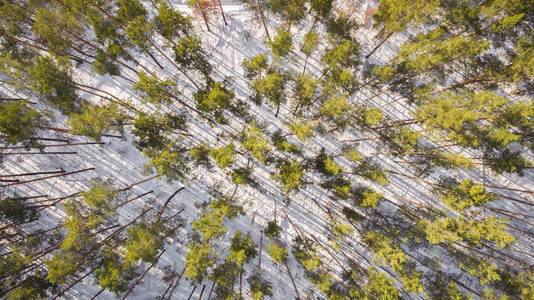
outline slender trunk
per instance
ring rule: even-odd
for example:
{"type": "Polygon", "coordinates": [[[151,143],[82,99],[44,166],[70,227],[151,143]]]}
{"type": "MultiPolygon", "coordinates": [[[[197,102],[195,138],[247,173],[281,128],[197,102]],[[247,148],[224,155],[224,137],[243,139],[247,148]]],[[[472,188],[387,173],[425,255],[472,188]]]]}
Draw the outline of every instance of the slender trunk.
{"type": "Polygon", "coordinates": [[[64,289],[57,294],[55,295],[54,300],[59,298],[60,297],[66,292],[72,288],[72,287],[84,279],[91,274],[98,268],[102,265],[103,261],[102,261],[99,263],[88,272],[86,274],[79,278],[69,285],[64,289]]]}
{"type": "Polygon", "coordinates": [[[190,300],[197,287],[196,284],[189,295],[188,299],[186,300],[190,300]]]}
{"type": "Polygon", "coordinates": [[[23,181],[16,183],[9,184],[5,185],[1,185],[0,187],[5,187],[14,185],[23,184],[29,183],[42,180],[53,178],[70,175],[79,173],[96,169],[93,167],[90,168],[84,169],[76,171],[61,173],[61,174],[49,176],[41,178],[23,181]]]}
{"type": "Polygon", "coordinates": [[[153,190],[149,191],[133,198],[125,201],[120,204],[112,209],[113,210],[115,210],[131,202],[149,194],[153,193],[153,190]]]}
{"type": "Polygon", "coordinates": [[[148,49],[144,51],[154,62],[159,68],[163,70],[164,68],[159,62],[148,49]]]}
{"type": "MultiPolygon", "coordinates": [[[[33,137],[29,137],[28,139],[31,140],[35,140],[50,141],[63,142],[68,143],[71,141],[67,139],[51,138],[33,137]]],[[[5,135],[0,135],[0,138],[6,138],[9,136],[5,135]]]]}
{"type": "MultiPolygon", "coordinates": [[[[201,1],[203,0],[197,0],[196,2],[200,10],[206,26],[209,33],[210,32],[211,32],[208,21],[207,16],[202,6],[201,1]]],[[[196,286],[195,287],[196,289],[196,286]]]]}
{"type": "Polygon", "coordinates": [[[381,137],[369,137],[365,138],[353,139],[347,140],[343,140],[340,142],[357,142],[371,140],[375,140],[383,138],[381,137]]]}
{"type": "Polygon", "coordinates": [[[204,284],[201,291],[198,299],[201,300],[202,298],[203,293],[205,289],[206,285],[204,284]]]}
{"type": "Polygon", "coordinates": [[[157,217],[156,222],[159,222],[162,215],[165,209],[172,198],[178,193],[184,189],[185,189],[185,187],[181,187],[172,194],[167,200],[159,211],[157,217]]]}
{"type": "Polygon", "coordinates": [[[217,282],[213,282],[211,287],[210,290],[208,297],[208,300],[212,299],[211,298],[212,293],[215,285],[216,283],[217,282]]]}
{"type": "Polygon", "coordinates": [[[161,175],[157,174],[159,175],[156,175],[146,179],[140,181],[132,184],[122,189],[116,190],[119,192],[127,191],[128,190],[132,188],[137,185],[147,182],[156,178],[160,177],[161,175]]]}
{"type": "Polygon", "coordinates": [[[296,296],[296,298],[300,300],[301,298],[297,288],[293,277],[291,273],[288,265],[287,262],[284,262],[284,264],[286,268],[288,274],[290,278],[292,283],[295,290],[296,296]]]}
{"type": "Polygon", "coordinates": [[[393,35],[393,32],[391,32],[368,54],[364,57],[367,59],[381,46],[393,35]]]}
{"type": "Polygon", "coordinates": [[[122,226],[118,229],[109,235],[100,242],[98,243],[85,253],[78,264],[77,267],[79,267],[85,263],[88,256],[98,249],[105,243],[109,241],[112,238],[120,233],[126,229],[142,217],[148,212],[152,210],[153,209],[152,207],[145,210],[138,216],[128,223],[122,226]]]}
{"type": "MultiPolygon", "coordinates": [[[[239,278],[240,284],[239,295],[239,299],[242,299],[242,281],[243,271],[244,271],[243,267],[241,267],[240,274],[240,280],[239,278]]],[[[249,237],[254,223],[255,217],[257,212],[255,211],[254,211],[251,223],[245,239],[249,237]]]]}
{"type": "MultiPolygon", "coordinates": [[[[70,146],[89,145],[103,145],[106,143],[102,142],[82,142],[82,143],[62,144],[61,144],[41,145],[41,147],[47,148],[48,147],[65,147],[70,146]]],[[[8,147],[0,148],[1,150],[6,149],[24,149],[27,147],[23,146],[15,146],[11,147],[8,147]]]]}
{"type": "Polygon", "coordinates": [[[92,300],[97,299],[98,296],[103,292],[104,292],[105,289],[103,288],[101,289],[100,290],[100,291],[94,295],[91,299],[92,300]]]}
{"type": "Polygon", "coordinates": [[[261,1],[257,0],[257,6],[258,12],[260,16],[261,20],[262,23],[267,36],[269,41],[272,41],[266,25],[263,13],[260,2],[261,1]]]}
{"type": "Polygon", "coordinates": [[[278,116],[281,104],[279,103],[278,103],[275,115],[275,118],[279,117],[278,116]]]}
{"type": "Polygon", "coordinates": [[[5,153],[1,153],[2,156],[15,155],[56,155],[74,155],[78,153],[76,152],[9,152],[5,153]]]}
{"type": "Polygon", "coordinates": [[[263,235],[263,231],[264,230],[260,231],[260,240],[259,249],[258,264],[258,268],[257,273],[259,274],[261,271],[261,263],[262,247],[263,235]]]}
{"type": "Polygon", "coordinates": [[[218,0],[218,2],[221,12],[225,26],[228,26],[225,16],[222,5],[220,0],[218,0]]]}
{"type": "Polygon", "coordinates": [[[127,292],[122,298],[122,300],[126,299],[128,296],[133,290],[140,282],[145,276],[148,272],[159,260],[162,255],[162,254],[167,250],[163,249],[156,258],[155,260],[143,273],[135,282],[130,288],[127,292]]]}
{"type": "Polygon", "coordinates": [[[310,54],[308,53],[306,53],[305,61],[302,73],[301,77],[302,76],[305,74],[309,58],[310,54]]]}
{"type": "Polygon", "coordinates": [[[167,296],[167,300],[171,299],[172,295],[174,291],[178,285],[184,273],[185,273],[186,268],[185,265],[182,271],[174,284],[170,292],[168,298],[167,296]]]}

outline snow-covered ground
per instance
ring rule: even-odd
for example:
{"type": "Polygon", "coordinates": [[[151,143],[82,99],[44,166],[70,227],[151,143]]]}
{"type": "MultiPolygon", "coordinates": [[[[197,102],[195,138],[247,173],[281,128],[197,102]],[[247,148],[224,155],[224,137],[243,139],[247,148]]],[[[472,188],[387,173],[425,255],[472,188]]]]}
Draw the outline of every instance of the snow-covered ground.
{"type": "MultiPolygon", "coordinates": [[[[71,171],[92,167],[96,170],[74,175],[5,188],[5,194],[65,196],[86,189],[93,177],[111,178],[119,188],[149,177],[141,170],[148,160],[132,145],[133,135],[126,133],[126,140],[104,137],[104,145],[62,147],[61,151],[76,151],[77,155],[42,155],[28,156],[12,155],[4,158],[2,173],[7,174],[54,170],[60,168],[71,171]]],[[[283,230],[282,240],[289,247],[297,234],[281,210],[308,235],[328,244],[329,217],[314,201],[326,207],[330,200],[323,190],[311,184],[292,197],[287,207],[279,188],[271,178],[273,170],[257,164],[253,175],[262,186],[262,191],[250,187],[238,189],[236,197],[244,207],[248,214],[227,223],[228,231],[223,242],[218,245],[223,252],[227,248],[229,239],[237,229],[247,233],[254,211],[256,216],[251,238],[259,244],[260,232],[273,217],[276,206],[283,230]]],[[[187,182],[168,183],[165,179],[153,180],[134,187],[129,193],[137,195],[153,190],[152,194],[129,204],[120,210],[120,223],[124,224],[138,215],[145,204],[154,201],[161,205],[178,187],[185,186],[185,190],[175,197],[166,212],[170,215],[184,207],[180,216],[185,224],[175,240],[169,242],[165,253],[128,298],[135,299],[154,299],[168,287],[162,279],[164,267],[169,266],[178,273],[184,268],[186,233],[191,230],[191,221],[197,218],[199,210],[195,205],[209,200],[208,187],[220,181],[230,194],[234,187],[230,182],[229,176],[216,167],[210,172],[200,169],[193,171],[187,182]]],[[[224,26],[221,15],[210,15],[211,32],[207,32],[201,17],[194,19],[195,31],[201,36],[206,52],[210,55],[215,77],[218,81],[230,76],[237,99],[247,100],[251,94],[248,81],[244,76],[241,65],[243,61],[261,53],[269,54],[263,28],[254,11],[232,1],[221,1],[229,26],[224,26]]],[[[431,194],[429,185],[392,174],[389,175],[390,183],[383,187],[369,181],[353,177],[355,183],[371,187],[394,202],[396,196],[428,204],[439,202],[431,194]]],[[[98,76],[89,71],[89,66],[83,65],[76,71],[75,80],[98,87],[147,111],[156,110],[155,106],[144,104],[132,89],[129,82],[116,78],[98,76]]],[[[456,178],[470,178],[478,182],[530,191],[534,190],[534,174],[529,170],[524,178],[514,175],[495,176],[480,167],[471,171],[457,171],[456,178]]],[[[275,266],[263,248],[261,261],[263,273],[273,286],[273,299],[293,298],[294,290],[284,266],[275,266]]],[[[313,157],[323,146],[329,154],[338,153],[343,144],[341,140],[361,137],[362,133],[347,130],[342,136],[330,136],[314,137],[306,144],[291,136],[288,140],[304,147],[306,157],[313,157]]],[[[275,109],[267,103],[260,106],[251,104],[250,111],[270,133],[286,127],[291,115],[287,104],[282,106],[279,118],[274,117],[275,109]]],[[[197,143],[206,142],[211,146],[221,146],[227,143],[218,141],[217,133],[232,128],[234,134],[245,126],[240,120],[232,120],[232,125],[224,129],[214,128],[190,118],[190,132],[197,143]]],[[[404,165],[399,164],[390,156],[371,153],[380,152],[374,140],[358,143],[357,149],[387,169],[409,174],[404,165]]],[[[189,104],[194,105],[191,95],[194,90],[170,64],[165,64],[165,70],[160,70],[146,57],[142,61],[162,76],[178,77],[189,104]]],[[[95,280],[90,276],[66,293],[65,298],[88,299],[98,292],[99,288],[91,284],[95,280]]],[[[391,38],[371,59],[373,63],[384,63],[392,57],[405,37],[399,35],[391,38]]],[[[63,216],[61,205],[46,210],[45,217],[27,227],[29,230],[54,227],[63,216]]],[[[489,205],[534,217],[534,207],[501,199],[489,205]]],[[[384,108],[384,114],[393,119],[410,119],[408,106],[401,100],[384,108]]],[[[302,268],[290,257],[289,266],[302,296],[310,287],[302,268]]],[[[358,30],[357,37],[361,44],[363,53],[370,51],[377,43],[374,30],[365,27],[358,30]]],[[[296,49],[283,64],[296,72],[301,72],[305,55],[296,49]]],[[[173,294],[173,299],[186,299],[194,288],[184,277],[173,294]]],[[[521,235],[514,247],[526,253],[534,253],[534,241],[531,236],[521,235]]],[[[293,38],[297,49],[313,20],[292,27],[293,38]]],[[[309,60],[308,70],[317,77],[321,76],[320,51],[316,51],[309,60]]],[[[340,274],[341,269],[329,255],[334,254],[340,262],[346,259],[338,252],[320,250],[329,266],[340,274]]],[[[511,197],[534,203],[534,195],[515,191],[492,190],[511,197]]],[[[369,101],[369,105],[379,107],[395,99],[396,95],[384,94],[369,101]]],[[[377,4],[364,1],[357,6],[353,0],[356,18],[362,20],[365,9],[377,4]]],[[[377,92],[364,88],[349,99],[356,103],[377,92]]],[[[282,21],[268,15],[269,30],[273,34],[282,21]]],[[[185,1],[169,1],[182,11],[193,14],[185,1]]],[[[511,220],[510,224],[523,230],[533,232],[532,227],[522,222],[511,220]]],[[[253,262],[244,266],[248,274],[252,274],[258,265],[253,262]]],[[[65,120],[57,112],[54,126],[61,127],[65,120]]],[[[114,295],[106,291],[99,295],[99,299],[113,299],[114,295]]],[[[514,254],[526,262],[534,263],[532,256],[514,254]]],[[[307,181],[318,182],[318,174],[308,173],[307,181]]],[[[239,155],[235,166],[244,166],[248,161],[239,155]]],[[[343,158],[336,158],[336,162],[347,168],[351,165],[343,158]]],[[[372,255],[363,248],[355,247],[371,261],[372,255]]],[[[443,258],[439,250],[427,253],[430,257],[443,258]]],[[[382,204],[380,208],[385,211],[394,210],[391,204],[382,204]]],[[[181,111],[177,103],[164,108],[174,111],[181,111]]],[[[70,140],[89,141],[82,137],[66,135],[70,140]]],[[[198,299],[202,286],[195,289],[192,299],[198,299]]],[[[244,283],[244,296],[250,298],[248,283],[244,283]]],[[[435,182],[439,179],[439,172],[426,179],[435,182]]],[[[62,135],[44,131],[43,136],[57,137],[62,135]]],[[[205,298],[212,282],[206,281],[205,298]]],[[[125,75],[135,78],[128,70],[124,70],[125,75]]],[[[492,212],[481,209],[481,214],[486,215],[492,212]]],[[[4,88],[5,94],[13,93],[4,88]]],[[[316,292],[314,298],[321,296],[316,292]]],[[[347,248],[346,253],[353,253],[347,248]]]]}

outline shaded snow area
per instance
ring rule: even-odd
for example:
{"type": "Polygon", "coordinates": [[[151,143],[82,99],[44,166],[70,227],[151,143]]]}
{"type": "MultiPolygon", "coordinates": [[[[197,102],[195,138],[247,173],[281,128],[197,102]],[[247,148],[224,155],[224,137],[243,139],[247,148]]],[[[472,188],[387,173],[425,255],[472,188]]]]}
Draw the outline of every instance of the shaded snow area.
{"type": "MultiPolygon", "coordinates": [[[[221,241],[211,244],[224,258],[235,230],[247,233],[255,212],[255,220],[250,236],[258,245],[261,233],[275,216],[283,230],[280,239],[288,248],[289,257],[288,266],[302,297],[309,295],[316,299],[326,299],[306,279],[304,270],[291,254],[291,246],[298,233],[292,223],[296,224],[304,234],[315,239],[325,247],[317,247],[325,267],[334,277],[341,278],[348,256],[367,268],[374,264],[371,253],[362,244],[357,231],[344,238],[341,252],[331,248],[331,214],[342,218],[341,212],[335,209],[327,191],[317,185],[322,179],[318,172],[310,170],[305,175],[306,184],[298,193],[290,194],[289,201],[273,177],[276,167],[262,165],[255,161],[253,176],[261,188],[240,185],[235,195],[247,214],[226,222],[227,233],[221,241]]],[[[92,178],[112,179],[117,187],[124,187],[152,176],[142,172],[148,160],[133,144],[134,137],[127,126],[124,139],[103,137],[104,145],[62,147],[60,151],[76,151],[76,155],[10,155],[3,159],[2,174],[14,174],[62,169],[68,172],[89,168],[94,170],[32,183],[4,188],[5,194],[64,196],[88,189],[92,178]]],[[[270,135],[279,129],[286,133],[292,118],[290,102],[281,106],[279,116],[275,117],[276,108],[266,101],[259,107],[252,102],[250,82],[244,75],[242,61],[263,53],[272,56],[266,44],[265,32],[255,11],[235,2],[224,0],[222,4],[229,26],[225,26],[219,13],[209,15],[211,32],[207,31],[201,17],[196,15],[193,23],[212,64],[214,78],[219,81],[228,79],[237,99],[250,103],[249,110],[270,135]]],[[[166,250],[157,263],[129,295],[127,299],[155,299],[167,289],[168,284],[163,279],[166,268],[179,273],[184,267],[188,232],[192,231],[191,222],[198,218],[201,204],[212,199],[208,192],[209,187],[219,183],[224,191],[231,195],[235,188],[230,173],[215,167],[209,171],[195,166],[185,181],[168,182],[165,178],[152,180],[136,186],[128,191],[130,197],[154,191],[141,199],[130,203],[119,210],[119,222],[122,226],[137,217],[144,207],[163,204],[170,195],[182,186],[186,188],[175,196],[165,211],[165,215],[172,215],[183,209],[176,221],[184,224],[172,240],[167,240],[166,250]]],[[[515,199],[522,199],[526,204],[501,198],[487,206],[520,214],[532,224],[534,213],[534,195],[524,191],[534,191],[534,174],[529,169],[523,177],[511,174],[495,175],[480,165],[473,169],[453,171],[456,179],[471,178],[474,182],[497,186],[505,186],[514,190],[488,189],[515,199]]],[[[390,173],[389,183],[383,186],[354,175],[348,177],[354,185],[370,187],[394,203],[407,204],[399,199],[407,199],[440,208],[444,208],[427,183],[390,173]]],[[[147,112],[183,112],[183,107],[176,103],[159,107],[143,102],[132,88],[132,84],[122,79],[95,75],[90,66],[82,64],[76,70],[74,80],[108,92],[147,112]]],[[[221,137],[238,134],[247,125],[243,120],[231,119],[228,126],[210,125],[189,113],[189,131],[195,144],[205,143],[212,148],[228,145],[228,140],[221,137]]],[[[324,148],[327,154],[336,155],[346,143],[341,141],[371,136],[371,134],[350,129],[341,134],[314,136],[304,143],[294,136],[288,136],[288,141],[302,147],[304,157],[312,159],[324,148]]],[[[264,278],[272,282],[273,292],[271,299],[294,299],[295,291],[285,266],[273,264],[265,248],[269,239],[263,236],[263,250],[261,254],[261,267],[264,278]]],[[[374,139],[356,143],[358,151],[385,169],[411,175],[405,164],[398,163],[395,157],[383,153],[374,139]]],[[[534,264],[534,233],[532,225],[511,218],[509,225],[531,234],[511,233],[519,239],[513,246],[515,257],[530,264],[534,264]]],[[[311,15],[306,21],[291,28],[296,49],[280,63],[286,69],[300,74],[304,66],[305,54],[300,49],[304,35],[313,24],[311,15]]],[[[391,102],[383,112],[385,116],[394,120],[412,119],[411,107],[392,93],[385,93],[366,102],[370,107],[380,107],[391,102]]],[[[195,88],[158,53],[153,53],[165,67],[160,69],[148,58],[140,55],[139,59],[162,77],[176,78],[183,93],[182,99],[192,106],[197,105],[191,96],[195,88]]],[[[450,274],[464,274],[461,278],[463,283],[475,289],[482,290],[477,280],[462,273],[443,248],[428,246],[426,256],[440,261],[444,271],[450,274]]],[[[62,296],[66,299],[88,299],[100,291],[92,274],[62,296]]],[[[406,36],[394,35],[369,59],[372,63],[383,64],[393,57],[406,36]]],[[[61,204],[46,210],[40,220],[26,227],[28,231],[56,226],[64,215],[61,204]]],[[[370,52],[379,41],[375,39],[376,31],[370,26],[362,26],[357,32],[357,38],[362,47],[362,53],[370,52]]],[[[377,6],[376,1],[357,3],[353,1],[341,1],[353,9],[354,18],[360,23],[365,23],[365,10],[377,6]]],[[[309,59],[307,69],[314,77],[319,78],[323,68],[320,61],[325,45],[320,45],[319,51],[315,51],[309,59]]],[[[172,299],[188,299],[194,287],[184,276],[173,293],[172,299]]],[[[247,278],[257,270],[257,257],[250,263],[246,264],[243,279],[243,295],[245,299],[252,299],[247,278]]],[[[362,102],[379,91],[365,87],[349,97],[352,103],[362,102]]],[[[86,142],[91,140],[80,136],[43,131],[42,137],[67,138],[74,142],[86,142]]],[[[393,203],[382,201],[377,209],[381,214],[394,216],[400,213],[393,203]]],[[[205,284],[204,299],[212,283],[207,279],[193,291],[191,299],[198,299],[205,284]]],[[[276,29],[283,22],[269,14],[267,21],[271,35],[275,35],[276,29]]],[[[194,15],[186,1],[170,1],[173,6],[190,15],[194,15]]],[[[58,111],[51,126],[64,128],[66,119],[58,111]]],[[[334,160],[348,171],[352,163],[341,155],[334,160]]],[[[247,166],[247,157],[238,154],[234,167],[247,166]]],[[[438,170],[424,180],[438,182],[442,171],[438,170]]],[[[104,290],[97,299],[116,299],[114,294],[104,290]]],[[[478,208],[477,212],[484,217],[495,213],[485,208],[478,208]]],[[[125,69],[122,73],[136,81],[135,74],[125,69]]],[[[4,87],[2,92],[7,95],[18,95],[4,87]]],[[[99,101],[96,97],[84,93],[84,98],[99,101]]],[[[405,247],[406,251],[416,257],[420,254],[405,247]]],[[[430,270],[418,264],[417,270],[425,272],[430,270]]],[[[317,29],[324,34],[323,25],[317,25],[317,29]]],[[[166,49],[169,58],[173,56],[171,49],[166,49]]],[[[143,263],[142,271],[148,267],[149,263],[143,263]]],[[[459,147],[456,152],[468,153],[459,147]]],[[[475,158],[478,153],[474,152],[469,155],[475,158]]],[[[37,102],[36,108],[44,108],[37,102]]],[[[413,294],[414,299],[422,298],[413,294]]],[[[237,138],[233,144],[239,145],[237,138]]]]}

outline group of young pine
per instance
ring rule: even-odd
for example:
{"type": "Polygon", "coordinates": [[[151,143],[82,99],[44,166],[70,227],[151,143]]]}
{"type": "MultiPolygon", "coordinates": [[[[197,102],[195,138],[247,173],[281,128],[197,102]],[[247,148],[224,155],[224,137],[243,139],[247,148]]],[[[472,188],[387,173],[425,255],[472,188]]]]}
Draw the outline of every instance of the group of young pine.
{"type": "Polygon", "coordinates": [[[46,152],[47,148],[103,144],[102,139],[132,134],[135,147],[149,160],[144,169],[155,178],[187,182],[195,169],[221,170],[229,175],[229,193],[216,184],[209,188],[210,202],[202,204],[197,219],[188,222],[167,210],[169,201],[179,190],[162,205],[152,203],[125,224],[119,224],[119,210],[153,191],[130,198],[129,192],[136,183],[122,189],[109,179],[94,178],[86,190],[58,198],[24,195],[19,188],[51,178],[67,176],[92,169],[0,175],[2,193],[0,203],[0,296],[9,299],[59,298],[68,296],[85,279],[97,287],[96,299],[106,290],[123,299],[132,293],[183,227],[188,229],[184,240],[185,269],[163,268],[165,287],[158,299],[174,299],[183,274],[189,281],[191,294],[202,285],[200,297],[222,299],[266,299],[273,295],[273,275],[261,269],[261,254],[264,247],[275,266],[291,279],[296,299],[534,299],[534,255],[517,244],[534,239],[532,211],[532,191],[483,183],[468,176],[485,170],[490,178],[521,178],[529,173],[534,127],[534,0],[381,0],[373,20],[376,37],[372,45],[360,45],[357,39],[361,29],[353,17],[334,0],[240,0],[255,18],[269,52],[246,59],[242,64],[251,97],[237,100],[229,78],[216,78],[200,37],[206,25],[223,20],[208,14],[207,6],[223,8],[205,0],[190,2],[206,18],[200,30],[193,30],[193,19],[163,0],[1,0],[0,4],[1,86],[26,98],[1,97],[0,106],[0,127],[3,161],[11,155],[67,155],[73,152],[46,152]],[[247,188],[264,193],[267,182],[258,180],[258,168],[271,170],[271,179],[288,207],[304,189],[320,189],[329,199],[315,200],[317,210],[324,213],[328,241],[307,232],[280,207],[255,241],[251,236],[255,214],[245,209],[237,191],[247,188]],[[392,175],[429,188],[433,202],[396,197],[389,199],[375,190],[388,189],[392,175]],[[122,99],[113,93],[77,80],[73,74],[82,68],[93,75],[114,78],[135,92],[136,99],[122,99]],[[191,120],[222,130],[217,148],[191,134],[191,120]],[[269,133],[260,116],[253,115],[249,108],[262,106],[283,119],[282,128],[269,133]],[[44,218],[51,207],[61,207],[65,216],[52,228],[28,229],[44,218]],[[249,232],[227,233],[226,224],[245,213],[252,216],[249,232]],[[398,120],[387,116],[388,108],[401,103],[410,109],[411,119],[398,120]],[[392,59],[381,62],[376,57],[384,48],[391,47],[392,37],[403,41],[392,59]],[[338,150],[314,149],[312,143],[326,137],[337,140],[338,150]],[[50,138],[51,131],[66,136],[85,136],[92,142],[74,143],[67,138],[50,138]],[[380,166],[380,157],[396,160],[404,172],[380,166]],[[357,150],[360,143],[370,143],[384,152],[363,154],[357,150]],[[281,219],[289,221],[294,240],[282,239],[281,219]],[[393,101],[373,108],[371,99],[394,94],[393,101]],[[489,205],[496,201],[522,208],[520,213],[489,205]],[[65,128],[53,128],[54,114],[66,116],[65,128]],[[361,139],[339,140],[345,133],[360,133],[361,139]],[[170,113],[147,113],[147,105],[170,113]],[[266,20],[282,20],[275,31],[266,20]],[[295,267],[306,279],[295,283],[295,267]],[[309,57],[314,59],[314,73],[307,70],[309,57]],[[373,93],[366,99],[353,96],[364,91],[373,93]],[[299,29],[306,33],[298,40],[293,35],[299,29]],[[291,271],[288,264],[293,257],[298,262],[291,271]],[[166,68],[174,77],[160,73],[166,68]],[[24,181],[27,176],[46,175],[24,181]]]}

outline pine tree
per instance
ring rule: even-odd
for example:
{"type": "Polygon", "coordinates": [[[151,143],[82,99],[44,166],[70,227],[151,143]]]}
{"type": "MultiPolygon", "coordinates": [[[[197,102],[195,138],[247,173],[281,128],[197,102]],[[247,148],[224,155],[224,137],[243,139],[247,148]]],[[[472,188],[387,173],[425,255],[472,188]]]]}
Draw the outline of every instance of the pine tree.
{"type": "Polygon", "coordinates": [[[67,115],[71,113],[80,111],[81,102],[76,93],[76,88],[70,74],[70,66],[63,58],[56,62],[51,57],[43,56],[38,58],[33,66],[29,68],[29,87],[34,91],[42,95],[47,102],[67,115]]]}
{"type": "Polygon", "coordinates": [[[212,68],[206,57],[204,50],[202,49],[201,42],[199,38],[193,35],[188,35],[183,38],[178,41],[178,42],[173,48],[175,56],[174,57],[175,61],[186,71],[191,70],[195,70],[199,72],[209,81],[211,81],[210,73],[212,68]]]}
{"type": "Polygon", "coordinates": [[[314,136],[313,128],[313,124],[312,123],[297,119],[292,123],[290,124],[289,131],[294,135],[299,138],[302,142],[306,142],[309,138],[314,136]]]}
{"type": "Polygon", "coordinates": [[[210,154],[215,160],[220,167],[224,169],[228,167],[234,162],[235,158],[235,147],[233,144],[229,144],[229,145],[218,148],[215,148],[210,150],[210,154]]]}
{"type": "Polygon", "coordinates": [[[276,106],[276,110],[275,117],[277,117],[280,109],[280,105],[285,103],[287,100],[285,93],[285,88],[288,80],[287,75],[277,70],[267,75],[265,78],[259,78],[253,81],[252,86],[255,93],[254,99],[257,104],[261,104],[261,100],[265,98],[266,99],[276,106]]]}
{"type": "Polygon", "coordinates": [[[267,43],[271,50],[274,56],[275,60],[279,61],[282,58],[286,57],[294,48],[291,35],[289,31],[281,29],[278,29],[276,37],[271,41],[267,43]]]}
{"type": "Polygon", "coordinates": [[[272,242],[270,242],[267,247],[268,252],[269,256],[273,259],[274,263],[281,264],[285,263],[287,261],[288,253],[287,254],[287,249],[282,246],[278,243],[272,242]]]}
{"type": "Polygon", "coordinates": [[[0,132],[6,136],[1,139],[9,144],[15,144],[22,143],[26,146],[30,147],[34,143],[29,139],[36,135],[36,127],[46,125],[46,122],[38,111],[32,108],[24,102],[18,101],[17,102],[7,103],[0,103],[0,132]]]}
{"type": "Polygon", "coordinates": [[[117,105],[112,103],[112,104],[101,106],[84,105],[81,113],[74,113],[70,115],[67,123],[73,133],[83,135],[91,138],[97,141],[101,141],[102,134],[111,131],[117,131],[122,134],[125,121],[128,118],[123,111],[120,110],[117,105]]]}
{"type": "Polygon", "coordinates": [[[245,129],[241,132],[240,137],[241,143],[242,141],[243,148],[250,152],[252,156],[260,161],[260,163],[264,164],[267,162],[268,156],[271,150],[271,146],[267,137],[263,133],[261,128],[257,126],[255,122],[253,122],[245,129]]]}
{"type": "Polygon", "coordinates": [[[134,90],[139,91],[143,99],[144,100],[151,103],[170,103],[175,96],[179,92],[176,88],[176,82],[168,79],[161,81],[154,75],[148,75],[144,72],[138,72],[139,80],[133,87],[134,90]]]}
{"type": "Polygon", "coordinates": [[[131,265],[136,263],[140,260],[151,263],[154,263],[158,254],[163,246],[163,241],[156,230],[158,226],[152,226],[152,229],[144,223],[140,223],[135,226],[130,227],[126,235],[127,239],[125,246],[124,264],[131,265]]]}
{"type": "Polygon", "coordinates": [[[278,167],[278,173],[275,177],[282,182],[283,191],[286,194],[290,192],[298,191],[305,183],[303,179],[305,173],[304,166],[300,163],[295,161],[291,162],[285,159],[278,167]]]}
{"type": "Polygon", "coordinates": [[[205,89],[202,89],[196,92],[193,96],[197,104],[198,109],[214,115],[217,122],[222,123],[227,123],[223,115],[225,110],[231,107],[234,96],[234,92],[232,89],[228,89],[223,83],[215,82],[205,89]]]}
{"type": "Polygon", "coordinates": [[[369,279],[368,283],[364,286],[365,299],[374,299],[393,300],[401,298],[401,294],[393,284],[393,280],[389,279],[381,273],[376,271],[376,269],[372,268],[369,271],[369,279]]]}
{"type": "Polygon", "coordinates": [[[164,1],[160,0],[158,3],[158,13],[154,20],[155,26],[159,33],[169,41],[173,42],[177,38],[191,34],[192,26],[191,19],[188,17],[181,14],[179,10],[176,10],[171,7],[164,1]]]}
{"type": "Polygon", "coordinates": [[[209,242],[201,243],[197,241],[194,241],[187,246],[188,252],[185,259],[186,263],[186,276],[191,279],[196,283],[200,283],[207,274],[207,269],[213,265],[215,257],[214,256],[213,251],[209,242]]]}

